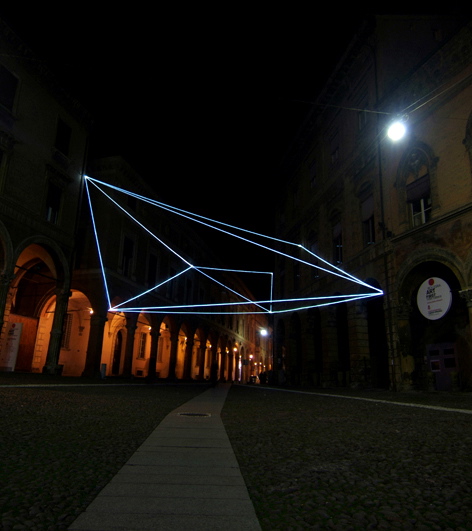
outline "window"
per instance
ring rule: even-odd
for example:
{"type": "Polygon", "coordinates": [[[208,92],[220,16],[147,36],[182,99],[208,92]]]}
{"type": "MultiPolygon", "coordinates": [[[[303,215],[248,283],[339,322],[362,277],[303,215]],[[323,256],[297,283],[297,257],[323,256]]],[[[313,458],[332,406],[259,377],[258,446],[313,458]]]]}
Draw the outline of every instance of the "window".
{"type": "Polygon", "coordinates": [[[46,199],[46,218],[50,223],[57,224],[59,216],[62,194],[62,189],[57,185],[49,181],[46,199]]]}
{"type": "Polygon", "coordinates": [[[342,232],[341,223],[336,223],[333,228],[333,259],[335,264],[343,264],[343,247],[342,232]]]}
{"type": "Polygon", "coordinates": [[[0,104],[4,107],[10,111],[12,111],[14,106],[15,98],[16,93],[18,85],[18,80],[11,72],[1,65],[0,66],[0,104]]]}
{"type": "Polygon", "coordinates": [[[374,205],[373,196],[371,195],[362,202],[361,207],[361,213],[363,236],[363,242],[364,246],[372,245],[375,241],[375,235],[374,212],[374,205]]]}
{"type": "Polygon", "coordinates": [[[407,201],[410,206],[411,225],[414,227],[420,226],[430,221],[432,204],[430,194],[430,181],[429,174],[425,174],[406,186],[407,201]]]}
{"type": "Polygon", "coordinates": [[[123,275],[130,276],[132,272],[133,261],[134,251],[134,242],[129,236],[125,236],[123,240],[122,261],[122,267],[121,267],[123,275]]]}
{"type": "Polygon", "coordinates": [[[69,154],[70,143],[72,131],[69,125],[59,118],[57,124],[55,144],[54,143],[55,148],[59,151],[64,155],[68,156],[69,154]]]}

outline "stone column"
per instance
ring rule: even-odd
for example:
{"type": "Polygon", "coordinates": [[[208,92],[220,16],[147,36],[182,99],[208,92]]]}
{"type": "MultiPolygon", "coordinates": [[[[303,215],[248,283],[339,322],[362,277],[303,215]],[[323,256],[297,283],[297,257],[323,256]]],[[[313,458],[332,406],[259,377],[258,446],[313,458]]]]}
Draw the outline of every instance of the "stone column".
{"type": "MultiPolygon", "coordinates": [[[[199,375],[198,380],[204,380],[205,369],[206,347],[206,341],[202,341],[200,342],[199,353],[200,351],[199,360],[199,375]]],[[[210,361],[210,366],[211,364],[211,359],[210,361]]]]}
{"type": "Polygon", "coordinates": [[[234,352],[233,354],[232,352],[228,354],[228,380],[229,382],[233,382],[234,380],[234,352]]]}
{"type": "MultiPolygon", "coordinates": [[[[1,274],[0,277],[0,339],[4,339],[3,338],[4,333],[3,328],[5,321],[5,313],[7,305],[8,295],[10,288],[11,283],[15,276],[11,275],[1,274]]],[[[0,349],[2,344],[0,340],[0,349]]]]}
{"type": "Polygon", "coordinates": [[[177,357],[179,338],[178,331],[175,333],[171,332],[171,350],[170,354],[169,367],[168,380],[172,381],[176,380],[176,369],[177,357]]]}
{"type": "Polygon", "coordinates": [[[90,330],[87,348],[86,359],[85,365],[82,376],[87,377],[100,377],[101,375],[100,366],[102,354],[103,340],[104,328],[105,324],[108,320],[106,314],[95,313],[91,315],[90,322],[90,330]]]}
{"type": "Polygon", "coordinates": [[[225,382],[226,381],[225,372],[227,361],[227,353],[225,349],[221,349],[221,365],[219,368],[219,380],[223,382],[225,382]]]}
{"type": "Polygon", "coordinates": [[[188,381],[191,377],[191,369],[193,350],[194,342],[193,338],[187,338],[186,346],[185,351],[185,355],[183,373],[183,379],[188,381]]]}
{"type": "Polygon", "coordinates": [[[133,312],[130,316],[128,314],[126,317],[127,323],[126,325],[127,333],[125,349],[125,355],[123,367],[123,371],[122,375],[126,377],[132,376],[132,367],[134,351],[134,344],[135,334],[137,327],[136,325],[138,317],[137,313],[133,312]]]}
{"type": "Polygon", "coordinates": [[[65,315],[67,312],[68,301],[71,294],[69,290],[58,289],[56,292],[56,304],[54,314],[47,355],[46,362],[42,370],[43,374],[58,374],[58,362],[60,354],[61,345],[65,315]]]}
{"type": "MultiPolygon", "coordinates": [[[[472,288],[467,288],[467,289],[460,291],[459,292],[460,297],[466,300],[469,316],[469,325],[472,324],[472,288]]],[[[471,329],[471,340],[472,338],[472,327],[470,327],[471,329]]]]}
{"type": "Polygon", "coordinates": [[[150,333],[151,339],[150,356],[148,369],[148,373],[145,380],[149,383],[152,383],[156,381],[156,366],[158,349],[160,333],[159,331],[154,331],[153,328],[150,333]]]}

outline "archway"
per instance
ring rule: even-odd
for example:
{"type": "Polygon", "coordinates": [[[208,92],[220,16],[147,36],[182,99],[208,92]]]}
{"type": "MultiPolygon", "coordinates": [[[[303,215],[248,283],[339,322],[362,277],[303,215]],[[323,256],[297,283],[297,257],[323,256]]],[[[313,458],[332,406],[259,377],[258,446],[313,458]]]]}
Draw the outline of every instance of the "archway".
{"type": "Polygon", "coordinates": [[[116,376],[120,374],[121,363],[123,350],[124,341],[124,337],[123,330],[119,329],[116,334],[113,348],[111,370],[111,375],[116,376]]]}
{"type": "MultiPolygon", "coordinates": [[[[62,375],[67,376],[80,376],[84,370],[86,357],[87,347],[90,330],[90,319],[93,312],[88,298],[81,291],[73,290],[68,301],[67,311],[64,320],[60,354],[58,362],[62,375]]],[[[31,368],[32,372],[41,372],[42,368],[46,362],[46,358],[53,321],[53,317],[56,306],[56,296],[54,295],[47,300],[41,310],[39,320],[31,368]]]]}
{"type": "Polygon", "coordinates": [[[152,328],[150,319],[144,313],[140,313],[136,322],[136,328],[134,336],[134,340],[132,366],[132,374],[137,377],[146,377],[148,374],[151,349],[151,332],[152,328]]]}
{"type": "MultiPolygon", "coordinates": [[[[51,298],[60,293],[60,301],[55,305],[51,315],[51,325],[50,332],[54,329],[54,335],[49,334],[45,341],[45,348],[51,350],[51,358],[48,363],[56,370],[60,349],[60,335],[62,323],[67,306],[68,293],[59,290],[63,288],[66,274],[64,270],[66,266],[64,258],[59,249],[56,249],[57,253],[51,252],[39,243],[24,242],[22,249],[15,261],[14,274],[5,304],[5,319],[8,323],[7,327],[15,326],[19,333],[18,349],[12,364],[11,370],[31,372],[33,366],[39,321],[42,310],[51,298]],[[54,340],[51,346],[51,336],[54,340]]],[[[40,370],[44,370],[48,358],[47,351],[44,358],[45,364],[40,370]]],[[[57,246],[51,241],[50,246],[53,251],[57,246]]]]}
{"type": "Polygon", "coordinates": [[[167,378],[169,374],[170,361],[171,349],[171,335],[170,326],[169,322],[165,319],[160,323],[159,333],[157,357],[156,368],[156,378],[167,378]]]}
{"type": "Polygon", "coordinates": [[[460,283],[456,275],[446,264],[436,261],[425,261],[411,269],[404,279],[401,289],[402,298],[409,303],[409,318],[408,351],[412,358],[414,367],[410,375],[413,387],[421,389],[432,388],[439,390],[449,390],[470,380],[471,374],[469,347],[468,340],[470,327],[466,301],[459,296],[460,283]],[[442,308],[440,317],[426,310],[432,306],[423,307],[421,297],[425,283],[431,285],[431,296],[441,287],[450,297],[450,306],[442,308]]]}

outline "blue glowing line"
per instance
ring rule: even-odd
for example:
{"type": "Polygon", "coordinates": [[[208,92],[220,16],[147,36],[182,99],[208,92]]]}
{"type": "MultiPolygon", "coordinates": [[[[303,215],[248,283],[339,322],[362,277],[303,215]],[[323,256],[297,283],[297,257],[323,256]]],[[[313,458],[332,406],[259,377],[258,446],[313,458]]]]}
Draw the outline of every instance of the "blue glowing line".
{"type": "Polygon", "coordinates": [[[219,285],[223,286],[226,289],[242,298],[251,304],[255,304],[258,306],[260,305],[256,302],[250,300],[250,299],[239,293],[215,279],[198,268],[196,268],[201,274],[205,276],[219,285]]]}
{"type": "Polygon", "coordinates": [[[111,302],[105,273],[105,269],[102,256],[101,249],[99,243],[97,231],[94,214],[91,201],[90,192],[88,185],[88,181],[86,177],[85,181],[86,189],[89,205],[91,216],[94,233],[97,245],[97,250],[101,267],[101,270],[105,288],[106,296],[108,302],[108,306],[111,307],[111,302]]]}
{"type": "Polygon", "coordinates": [[[192,267],[188,267],[188,268],[167,279],[166,280],[136,296],[131,298],[124,302],[120,303],[113,307],[113,310],[116,310],[120,308],[124,305],[132,301],[144,296],[150,292],[155,290],[170,282],[176,278],[187,272],[192,269],[192,267]]]}
{"type": "MultiPolygon", "coordinates": [[[[132,312],[153,311],[151,310],[159,311],[171,309],[176,313],[187,313],[179,310],[186,308],[191,309],[215,307],[254,305],[268,303],[281,303],[326,300],[330,302],[307,306],[306,308],[311,308],[353,301],[380,295],[381,294],[354,294],[352,295],[337,295],[314,297],[285,299],[266,301],[249,301],[245,303],[237,302],[210,303],[202,304],[172,305],[142,307],[120,308],[127,311],[132,312]]],[[[266,310],[258,313],[278,313],[295,310],[291,308],[271,312],[266,310]]],[[[233,312],[223,312],[226,313],[235,313],[233,312]]],[[[117,307],[111,309],[114,311],[117,307]]],[[[248,313],[246,312],[238,312],[241,313],[248,313]]]]}
{"type": "Polygon", "coordinates": [[[304,247],[304,246],[300,245],[301,250],[302,249],[316,258],[336,269],[343,272],[350,279],[355,282],[366,287],[373,289],[382,294],[382,290],[381,290],[370,285],[360,280],[355,277],[332,264],[331,264],[321,257],[316,255],[316,254],[304,247]]]}
{"type": "MultiPolygon", "coordinates": [[[[97,189],[103,193],[109,200],[142,228],[149,234],[157,240],[163,245],[170,251],[172,252],[184,262],[190,266],[185,272],[192,268],[198,271],[203,275],[207,277],[213,281],[217,283],[226,289],[248,301],[250,300],[242,295],[238,293],[229,287],[210,276],[191,264],[170,247],[161,240],[141,223],[125,209],[111,197],[98,186],[97,184],[93,183],[97,189]]],[[[130,301],[140,297],[144,294],[142,294],[130,299],[130,301]]],[[[117,307],[121,306],[127,302],[124,302],[117,306],[117,307]]],[[[146,293],[148,293],[153,290],[147,290],[146,293]]]]}
{"type": "Polygon", "coordinates": [[[142,196],[103,182],[96,181],[121,193],[127,194],[180,216],[246,242],[291,259],[333,275],[338,276],[367,287],[378,290],[353,276],[347,273],[340,268],[330,263],[298,244],[259,233],[238,227],[183,210],[146,197],[142,196]],[[339,273],[324,268],[301,259],[266,246],[220,228],[204,222],[196,218],[212,222],[226,227],[274,241],[303,249],[313,256],[329,266],[339,272],[339,273]]]}
{"type": "MultiPolygon", "coordinates": [[[[194,266],[191,264],[181,256],[174,250],[164,242],[160,239],[146,227],[120,205],[111,197],[102,190],[92,181],[92,185],[93,183],[99,191],[100,191],[112,202],[129,217],[151,236],[161,243],[165,247],[185,263],[191,267],[194,266]]],[[[87,179],[90,180],[90,178],[87,179]]]]}
{"type": "MultiPolygon", "coordinates": [[[[252,313],[278,313],[312,308],[383,295],[383,291],[360,280],[318,256],[301,245],[251,231],[185,211],[108,184],[85,176],[85,182],[89,181],[122,211],[150,235],[189,266],[187,269],[156,286],[112,308],[110,302],[103,261],[98,240],[98,234],[93,213],[89,189],[87,185],[87,193],[91,211],[94,230],[110,311],[117,309],[129,311],[151,311],[164,310],[168,313],[190,313],[182,312],[182,308],[193,308],[192,313],[214,314],[216,312],[195,312],[195,308],[209,307],[230,306],[234,305],[243,306],[247,304],[261,307],[265,311],[252,313]],[[192,265],[135,218],[97,185],[97,183],[141,200],[170,212],[218,231],[306,265],[372,289],[377,293],[364,294],[276,300],[272,300],[273,284],[273,273],[269,272],[211,268],[207,267],[199,267],[192,265]],[[124,305],[143,296],[175,278],[189,271],[192,268],[248,302],[223,303],[203,305],[164,306],[144,308],[123,308],[124,305]],[[270,299],[266,301],[252,301],[207,274],[203,270],[225,271],[271,274],[270,299]],[[204,220],[270,240],[300,248],[338,272],[332,271],[298,258],[232,233],[200,220],[204,220]],[[321,300],[331,300],[326,303],[276,311],[272,311],[272,304],[294,302],[321,300]],[[259,305],[270,303],[270,311],[259,305]],[[334,301],[335,298],[342,298],[342,300],[334,301]],[[178,307],[179,311],[170,311],[178,307]]],[[[240,314],[249,312],[232,312],[240,314]]]]}

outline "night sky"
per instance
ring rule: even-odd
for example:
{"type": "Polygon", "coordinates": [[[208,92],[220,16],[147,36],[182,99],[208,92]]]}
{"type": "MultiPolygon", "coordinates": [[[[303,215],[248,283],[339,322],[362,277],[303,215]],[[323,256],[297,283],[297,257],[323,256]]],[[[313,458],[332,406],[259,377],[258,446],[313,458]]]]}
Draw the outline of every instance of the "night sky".
{"type": "Polygon", "coordinates": [[[259,12],[228,7],[223,11],[216,8],[182,7],[147,10],[140,9],[102,13],[92,12],[79,3],[76,10],[68,4],[67,11],[47,10],[34,5],[26,10],[13,6],[0,8],[0,15],[51,67],[65,86],[90,110],[95,120],[91,143],[91,156],[123,155],[156,190],[166,202],[250,227],[265,226],[264,217],[273,215],[271,191],[276,187],[273,171],[310,106],[297,100],[313,100],[351,36],[360,17],[339,19],[314,19],[311,12],[259,12]]]}

